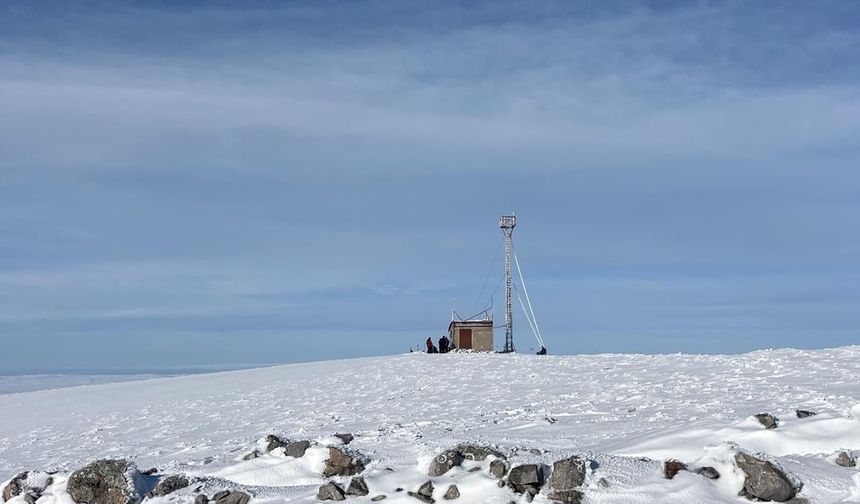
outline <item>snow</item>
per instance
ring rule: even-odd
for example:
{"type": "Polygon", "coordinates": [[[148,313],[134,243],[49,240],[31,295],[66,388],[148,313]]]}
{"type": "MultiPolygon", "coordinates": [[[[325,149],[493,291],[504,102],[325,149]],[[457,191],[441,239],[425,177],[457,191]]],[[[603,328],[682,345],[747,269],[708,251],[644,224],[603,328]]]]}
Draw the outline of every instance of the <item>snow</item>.
{"type": "MultiPolygon", "coordinates": [[[[489,444],[509,454],[512,463],[551,463],[571,455],[584,455],[593,461],[585,485],[589,503],[717,503],[749,501],[736,495],[744,480],[732,461],[735,448],[765,453],[805,483],[800,496],[812,503],[860,502],[859,469],[836,466],[832,454],[838,449],[860,450],[860,346],[823,350],[769,350],[740,355],[634,355],[550,356],[479,354],[409,355],[324,362],[0,395],[0,481],[25,470],[59,471],[60,477],[38,504],[70,504],[62,476],[98,458],[132,458],[141,468],[157,467],[163,475],[178,471],[201,478],[206,492],[233,487],[253,494],[256,502],[314,502],[328,447],[341,444],[335,432],[351,432],[357,437],[349,446],[372,459],[364,474],[372,493],[354,502],[365,502],[378,493],[388,494],[387,504],[419,502],[405,493],[423,484],[433,455],[460,442],[489,444]],[[287,457],[281,449],[248,461],[241,460],[265,434],[314,442],[302,459],[287,457]],[[682,459],[692,469],[712,465],[722,476],[712,481],[688,471],[668,481],[662,477],[662,459],[682,459]],[[751,416],[765,411],[780,418],[779,428],[765,431],[751,416]],[[815,417],[796,419],[794,409],[816,410],[815,417]]],[[[467,463],[434,480],[436,500],[441,499],[449,484],[457,483],[464,503],[506,503],[517,499],[508,489],[499,489],[488,470],[489,461],[467,463]]],[[[194,495],[188,489],[171,498],[179,504],[189,504],[194,495]]],[[[350,478],[333,478],[345,486],[350,478]]]]}

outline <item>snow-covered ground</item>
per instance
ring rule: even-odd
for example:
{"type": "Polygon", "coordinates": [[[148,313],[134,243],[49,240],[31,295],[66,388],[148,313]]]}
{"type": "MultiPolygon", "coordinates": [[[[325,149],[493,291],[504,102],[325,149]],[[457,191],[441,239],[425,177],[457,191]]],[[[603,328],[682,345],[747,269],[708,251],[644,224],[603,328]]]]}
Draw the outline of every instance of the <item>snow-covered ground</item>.
{"type": "MultiPolygon", "coordinates": [[[[269,433],[335,445],[334,433],[351,432],[357,436],[350,446],[372,459],[365,473],[372,494],[350,500],[367,503],[374,494],[388,494],[386,503],[419,502],[394,488],[413,489],[428,479],[426,470],[435,453],[464,441],[498,446],[515,463],[554,461],[577,453],[593,460],[586,485],[587,503],[670,503],[749,502],[737,495],[742,478],[733,470],[725,441],[771,455],[806,484],[799,496],[813,503],[860,502],[860,470],[836,465],[831,456],[835,449],[860,450],[860,346],[816,351],[776,350],[729,356],[638,355],[550,356],[477,354],[409,355],[290,365],[269,368],[79,387],[0,396],[0,482],[27,468],[67,473],[100,457],[131,458],[142,468],[157,467],[161,473],[182,472],[207,479],[207,488],[240,488],[254,495],[255,502],[314,502],[327,450],[313,446],[301,460],[272,454],[248,461],[238,460],[255,447],[256,440],[269,433]],[[661,460],[672,457],[696,466],[713,465],[724,475],[716,481],[685,471],[672,480],[662,478],[661,460]],[[782,419],[778,429],[766,430],[749,416],[767,411],[782,419]],[[797,419],[794,409],[815,410],[815,417],[797,419]]],[[[435,480],[438,493],[456,481],[466,503],[505,503],[515,500],[511,490],[498,488],[482,464],[478,473],[459,468],[435,480]]],[[[171,498],[191,502],[191,495],[179,493],[171,498]]]]}

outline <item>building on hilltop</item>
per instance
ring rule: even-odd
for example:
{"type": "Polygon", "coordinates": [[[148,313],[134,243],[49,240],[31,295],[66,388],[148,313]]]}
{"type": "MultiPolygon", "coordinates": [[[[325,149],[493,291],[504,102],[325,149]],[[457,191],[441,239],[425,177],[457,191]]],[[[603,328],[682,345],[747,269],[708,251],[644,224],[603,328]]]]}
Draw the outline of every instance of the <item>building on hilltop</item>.
{"type": "Polygon", "coordinates": [[[493,322],[490,318],[486,319],[452,320],[449,325],[449,338],[453,343],[455,348],[461,350],[469,350],[490,352],[494,351],[493,335],[493,322]]]}

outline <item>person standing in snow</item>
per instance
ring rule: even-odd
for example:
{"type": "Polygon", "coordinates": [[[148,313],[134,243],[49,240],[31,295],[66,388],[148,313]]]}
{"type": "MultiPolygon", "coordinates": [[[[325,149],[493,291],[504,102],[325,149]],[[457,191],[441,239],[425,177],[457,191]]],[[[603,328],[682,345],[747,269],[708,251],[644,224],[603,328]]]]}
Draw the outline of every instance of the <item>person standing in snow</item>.
{"type": "Polygon", "coordinates": [[[433,351],[434,347],[433,342],[431,337],[428,337],[426,341],[427,351],[427,353],[434,353],[433,351]]]}

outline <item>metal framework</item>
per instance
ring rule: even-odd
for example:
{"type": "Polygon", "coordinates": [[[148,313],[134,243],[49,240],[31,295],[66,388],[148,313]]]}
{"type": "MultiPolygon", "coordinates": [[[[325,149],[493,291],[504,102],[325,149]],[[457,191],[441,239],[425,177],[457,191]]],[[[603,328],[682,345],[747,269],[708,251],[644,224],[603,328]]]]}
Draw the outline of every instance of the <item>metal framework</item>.
{"type": "Polygon", "coordinates": [[[515,352],[513,340],[512,305],[512,286],[513,282],[512,275],[512,234],[513,230],[516,225],[516,217],[513,213],[508,216],[504,215],[500,217],[499,227],[503,230],[505,245],[505,344],[503,352],[508,353],[515,352]]]}

